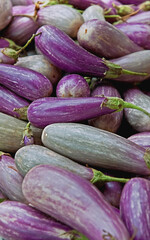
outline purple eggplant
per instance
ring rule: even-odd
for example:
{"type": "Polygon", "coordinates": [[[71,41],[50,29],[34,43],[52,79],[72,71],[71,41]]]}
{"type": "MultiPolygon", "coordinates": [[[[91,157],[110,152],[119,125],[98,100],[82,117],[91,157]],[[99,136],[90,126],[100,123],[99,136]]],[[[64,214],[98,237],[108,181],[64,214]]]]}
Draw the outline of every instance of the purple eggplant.
{"type": "Polygon", "coordinates": [[[0,3],[0,30],[4,29],[10,22],[12,19],[12,5],[11,0],[1,0],[0,3]]]}
{"type": "Polygon", "coordinates": [[[142,132],[134,134],[127,138],[129,139],[129,140],[141,146],[146,149],[149,148],[150,148],[150,132],[142,132]]]}
{"type": "Polygon", "coordinates": [[[0,236],[8,240],[14,239],[17,240],[28,240],[26,239],[35,240],[63,240],[71,240],[70,232],[72,229],[64,224],[60,223],[52,218],[41,212],[32,207],[20,202],[10,201],[6,201],[0,204],[0,216],[1,214],[0,223],[0,236]]]}
{"type": "Polygon", "coordinates": [[[128,18],[126,22],[129,23],[139,23],[150,24],[150,16],[149,11],[142,11],[144,12],[137,13],[137,14],[132,16],[129,18],[128,18]]]}
{"type": "Polygon", "coordinates": [[[128,82],[141,82],[150,77],[150,60],[149,62],[150,56],[150,50],[143,50],[145,51],[141,51],[129,54],[125,56],[119,58],[113,59],[111,59],[111,63],[112,62],[116,64],[119,64],[123,68],[127,69],[131,71],[135,71],[146,72],[148,73],[147,76],[135,76],[133,75],[131,76],[123,74],[120,77],[113,79],[117,81],[128,82]]]}
{"type": "MultiPolygon", "coordinates": [[[[98,118],[91,119],[88,121],[89,125],[112,132],[116,133],[121,124],[123,116],[123,111],[119,111],[121,112],[117,112],[97,117],[98,118]]],[[[121,97],[117,89],[111,85],[107,83],[101,83],[92,91],[91,96],[94,97],[102,96],[117,97],[121,97]]]]}
{"type": "Polygon", "coordinates": [[[145,2],[145,0],[118,0],[123,4],[133,4],[137,5],[141,3],[145,2]]]}
{"type": "Polygon", "coordinates": [[[13,6],[20,5],[28,5],[33,4],[33,0],[11,0],[13,5],[13,6]]]}
{"type": "Polygon", "coordinates": [[[85,22],[93,19],[97,19],[105,21],[104,12],[104,10],[101,6],[97,5],[93,5],[91,6],[90,6],[86,9],[84,11],[82,15],[85,22]]]}
{"type": "Polygon", "coordinates": [[[111,24],[105,21],[103,21],[96,19],[94,19],[84,23],[80,28],[78,32],[77,38],[80,45],[87,50],[92,53],[101,57],[104,57],[108,59],[116,58],[124,56],[131,53],[143,50],[144,49],[140,47],[131,40],[121,31],[111,24]],[[110,40],[111,37],[111,42],[110,40]]]}
{"type": "MultiPolygon", "coordinates": [[[[139,132],[150,131],[150,118],[146,116],[142,113],[138,111],[129,109],[125,109],[124,112],[125,112],[125,116],[127,120],[132,127],[134,129],[139,132]]],[[[144,109],[149,112],[150,112],[150,96],[147,95],[143,93],[140,89],[136,88],[132,88],[134,89],[128,89],[124,94],[124,99],[128,102],[132,102],[130,103],[136,104],[144,109]]]]}
{"type": "Polygon", "coordinates": [[[14,108],[18,108],[28,106],[30,103],[26,100],[22,98],[8,89],[0,85],[0,112],[2,112],[18,118],[20,117],[18,113],[14,111],[14,108]]]}
{"type": "Polygon", "coordinates": [[[56,85],[56,84],[61,78],[61,74],[62,76],[61,70],[56,67],[45,58],[44,56],[40,55],[34,55],[30,56],[27,56],[18,58],[18,60],[16,64],[14,65],[31,69],[38,72],[42,74],[48,78],[52,84],[52,85],[56,85]]]}
{"type": "Polygon", "coordinates": [[[146,175],[150,174],[150,153],[142,147],[119,135],[87,125],[76,123],[56,123],[48,126],[43,130],[42,135],[42,141],[45,146],[50,149],[60,154],[73,160],[84,164],[88,164],[91,166],[95,166],[103,168],[110,169],[125,171],[133,173],[137,173],[142,175],[146,175]]]}
{"type": "Polygon", "coordinates": [[[6,154],[2,152],[0,152],[0,190],[11,200],[22,202],[27,202],[22,193],[22,184],[23,178],[17,170],[14,159],[6,154]]]}
{"type": "Polygon", "coordinates": [[[36,46],[42,53],[45,56],[56,66],[61,69],[69,73],[80,73],[86,75],[100,77],[110,78],[114,78],[119,77],[121,73],[132,74],[141,74],[139,73],[132,73],[123,69],[119,65],[115,65],[110,62],[95,56],[84,49],[80,46],[75,43],[70,37],[59,29],[53,26],[46,25],[39,28],[36,34],[41,33],[41,34],[35,37],[35,42],[36,46]]]}
{"type": "Polygon", "coordinates": [[[45,96],[50,96],[52,92],[53,88],[52,85],[48,79],[43,75],[42,74],[32,70],[17,66],[13,66],[8,64],[0,64],[0,83],[14,92],[23,97],[30,100],[34,100],[45,96]]]}
{"type": "Polygon", "coordinates": [[[80,232],[85,235],[88,239],[93,240],[100,240],[104,239],[104,236],[110,236],[116,239],[129,240],[129,235],[122,221],[121,220],[112,208],[105,200],[103,196],[98,189],[86,180],[75,174],[66,170],[57,167],[46,165],[40,165],[31,169],[26,175],[23,181],[22,187],[23,193],[26,198],[34,207],[47,214],[66,224],[80,232]],[[57,177],[57,181],[55,180],[57,177]]]}
{"type": "Polygon", "coordinates": [[[59,97],[78,97],[89,97],[90,95],[90,88],[88,84],[85,79],[81,76],[77,74],[71,74],[64,76],[58,83],[56,89],[56,96],[59,97]]]}
{"type": "Polygon", "coordinates": [[[150,187],[150,181],[146,179],[136,177],[138,178],[132,178],[124,187],[121,195],[120,204],[120,211],[121,217],[125,224],[131,236],[134,236],[134,240],[146,240],[150,239],[150,187]]]}
{"type": "Polygon", "coordinates": [[[78,0],[68,0],[68,3],[72,5],[77,8],[81,9],[85,9],[90,6],[94,4],[94,5],[98,5],[105,9],[107,9],[107,5],[104,0],[86,0],[82,1],[78,0]]]}
{"type": "Polygon", "coordinates": [[[146,24],[138,23],[121,23],[123,24],[119,24],[115,25],[116,27],[117,28],[123,32],[136,44],[145,49],[150,49],[150,25],[146,24]]]}
{"type": "Polygon", "coordinates": [[[9,48],[17,50],[19,50],[21,47],[16,44],[14,44],[16,43],[11,40],[7,38],[4,38],[0,37],[0,48],[9,48]]]}

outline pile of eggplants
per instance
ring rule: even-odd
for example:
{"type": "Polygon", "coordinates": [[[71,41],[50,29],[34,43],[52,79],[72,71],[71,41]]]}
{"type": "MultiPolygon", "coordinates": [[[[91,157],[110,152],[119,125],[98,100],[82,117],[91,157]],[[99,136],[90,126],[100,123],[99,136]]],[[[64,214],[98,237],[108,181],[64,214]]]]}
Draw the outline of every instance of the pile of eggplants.
{"type": "Polygon", "coordinates": [[[150,1],[138,0],[48,0],[41,1],[32,0],[0,0],[0,239],[7,240],[150,240],[150,234],[150,83],[150,1]]]}

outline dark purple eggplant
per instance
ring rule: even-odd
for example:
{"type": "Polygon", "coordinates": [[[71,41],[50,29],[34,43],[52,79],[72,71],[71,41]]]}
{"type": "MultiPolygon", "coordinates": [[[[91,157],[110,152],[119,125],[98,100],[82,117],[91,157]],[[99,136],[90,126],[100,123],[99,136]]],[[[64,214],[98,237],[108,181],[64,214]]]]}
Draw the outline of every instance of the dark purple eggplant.
{"type": "Polygon", "coordinates": [[[76,123],[56,123],[48,126],[43,130],[42,135],[42,141],[45,146],[50,149],[58,153],[71,159],[81,163],[88,164],[91,166],[96,166],[108,169],[113,169],[135,173],[138,173],[142,175],[146,175],[150,174],[150,155],[149,151],[125,138],[113,133],[90,126],[82,124],[76,123]]]}
{"type": "MultiPolygon", "coordinates": [[[[90,53],[77,44],[66,34],[59,29],[53,26],[46,25],[39,28],[36,34],[41,33],[41,34],[35,37],[35,43],[37,48],[41,51],[43,55],[47,57],[49,61],[59,68],[69,73],[80,73],[86,75],[99,77],[112,78],[116,78],[122,73],[131,74],[135,74],[130,72],[129,72],[124,69],[120,68],[120,66],[112,64],[111,62],[104,60],[90,53]]],[[[139,75],[141,73],[134,73],[139,75]]]]}
{"type": "Polygon", "coordinates": [[[33,168],[28,172],[24,178],[22,186],[23,193],[26,198],[34,207],[47,214],[66,224],[80,232],[85,235],[88,239],[93,240],[100,240],[104,239],[104,236],[110,236],[116,239],[129,240],[129,235],[122,221],[121,220],[112,208],[105,200],[103,196],[98,189],[86,180],[75,174],[64,169],[57,167],[46,165],[40,165],[33,168]]]}
{"type": "Polygon", "coordinates": [[[120,211],[121,217],[125,224],[130,234],[130,236],[134,236],[134,240],[146,240],[150,239],[150,187],[150,181],[146,179],[142,178],[132,178],[124,187],[121,195],[120,204],[120,211]]]}
{"type": "Polygon", "coordinates": [[[26,239],[35,240],[67,240],[71,240],[71,236],[70,231],[73,230],[69,227],[61,223],[46,215],[32,207],[20,202],[10,201],[4,201],[4,202],[0,204],[0,236],[8,240],[12,239],[19,240],[28,240],[26,239]]]}
{"type": "Polygon", "coordinates": [[[23,178],[17,170],[14,159],[6,154],[2,152],[0,152],[0,189],[8,198],[8,199],[21,202],[27,202],[22,193],[22,184],[23,178]]]}
{"type": "Polygon", "coordinates": [[[149,148],[150,148],[150,132],[142,132],[134,134],[127,138],[129,139],[129,140],[141,146],[146,149],[149,148]]]}
{"type": "Polygon", "coordinates": [[[82,15],[85,22],[93,19],[97,19],[105,21],[104,13],[104,9],[100,6],[98,5],[92,5],[85,9],[82,15]]]}
{"type": "MultiPolygon", "coordinates": [[[[138,111],[129,109],[125,109],[124,112],[125,112],[125,116],[128,122],[132,127],[134,129],[139,132],[150,131],[150,118],[148,117],[144,114],[138,111]]],[[[143,93],[140,89],[136,88],[131,88],[133,89],[129,89],[124,93],[124,97],[125,101],[130,102],[134,104],[136,104],[144,109],[149,112],[150,112],[150,96],[147,95],[143,93]]]]}
{"type": "Polygon", "coordinates": [[[45,96],[50,96],[52,92],[53,88],[52,85],[48,79],[43,75],[42,74],[32,70],[17,66],[13,66],[8,64],[0,64],[0,83],[14,92],[23,97],[30,100],[34,100],[45,96]]]}
{"type": "Polygon", "coordinates": [[[97,19],[93,19],[88,21],[83,24],[82,25],[79,30],[77,36],[78,41],[81,46],[90,52],[101,57],[104,57],[108,59],[116,58],[124,56],[131,53],[143,50],[144,49],[140,47],[131,40],[121,31],[111,24],[106,21],[102,21],[97,19]]]}
{"type": "Polygon", "coordinates": [[[150,24],[150,16],[149,11],[145,11],[143,12],[137,13],[136,15],[132,16],[131,17],[127,19],[127,23],[139,23],[150,24]]]}
{"type": "Polygon", "coordinates": [[[98,5],[105,9],[107,9],[107,5],[104,0],[86,0],[82,1],[78,0],[68,0],[68,3],[72,5],[77,8],[81,9],[85,9],[90,6],[94,4],[94,5],[98,5]]]}
{"type": "Polygon", "coordinates": [[[62,74],[60,69],[56,67],[45,58],[44,56],[40,55],[33,55],[31,56],[27,56],[18,58],[18,60],[16,64],[14,65],[31,69],[40,73],[47,77],[50,81],[51,81],[52,85],[56,85],[56,84],[60,79],[62,74]]]}
{"type": "Polygon", "coordinates": [[[146,24],[138,23],[124,23],[120,24],[114,25],[123,32],[136,44],[145,49],[150,49],[150,25],[146,24]]]}
{"type": "Polygon", "coordinates": [[[145,2],[145,0],[118,0],[123,4],[133,4],[137,5],[141,3],[145,2]]]}
{"type": "Polygon", "coordinates": [[[143,50],[145,51],[141,51],[133,53],[130,54],[119,58],[113,59],[111,59],[111,62],[118,64],[123,68],[127,69],[131,71],[135,71],[146,72],[149,74],[146,76],[135,76],[133,75],[131,76],[123,74],[120,77],[113,79],[117,81],[128,82],[141,82],[150,77],[150,60],[149,62],[150,56],[150,50],[143,50]]]}
{"type": "MultiPolygon", "coordinates": [[[[121,124],[123,116],[123,111],[119,111],[121,112],[117,112],[97,117],[98,118],[91,119],[88,121],[89,125],[91,125],[98,128],[112,132],[116,133],[121,124]]],[[[102,96],[117,97],[121,97],[118,91],[115,87],[108,83],[104,83],[102,82],[101,84],[97,85],[95,89],[92,91],[91,96],[94,97],[102,96]]]]}
{"type": "MultiPolygon", "coordinates": [[[[6,114],[2,113],[0,113],[0,150],[6,152],[10,152],[14,153],[24,144],[21,144],[22,139],[23,135],[23,132],[26,126],[26,122],[20,120],[6,114]]],[[[36,128],[32,126],[31,129],[32,130],[35,142],[35,144],[37,144],[41,145],[41,129],[36,128]]]]}
{"type": "Polygon", "coordinates": [[[90,88],[86,80],[81,76],[77,74],[69,74],[60,79],[60,80],[57,85],[56,90],[56,96],[59,97],[78,97],[89,97],[90,95],[90,88]]]}
{"type": "Polygon", "coordinates": [[[1,0],[0,3],[0,30],[4,29],[10,22],[12,19],[12,5],[11,0],[1,0]]]}

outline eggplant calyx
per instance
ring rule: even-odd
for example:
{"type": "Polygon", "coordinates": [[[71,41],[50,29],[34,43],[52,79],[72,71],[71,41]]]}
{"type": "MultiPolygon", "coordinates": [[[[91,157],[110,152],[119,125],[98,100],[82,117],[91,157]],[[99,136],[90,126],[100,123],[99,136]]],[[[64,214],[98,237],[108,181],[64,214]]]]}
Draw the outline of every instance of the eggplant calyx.
{"type": "Polygon", "coordinates": [[[31,127],[31,123],[29,121],[24,129],[23,133],[23,137],[21,141],[21,145],[24,144],[25,145],[29,145],[34,144],[33,132],[32,131],[30,125],[31,127]]]}
{"type": "Polygon", "coordinates": [[[144,11],[150,11],[150,1],[145,1],[147,2],[142,2],[144,3],[140,4],[140,8],[144,11]]]}
{"type": "Polygon", "coordinates": [[[27,115],[28,106],[20,108],[14,108],[13,111],[19,114],[19,119],[24,120],[28,120],[27,115]]]}
{"type": "Polygon", "coordinates": [[[14,49],[15,50],[19,50],[21,47],[19,45],[15,44],[16,43],[11,40],[7,38],[1,37],[0,38],[1,39],[3,39],[9,43],[9,46],[7,47],[14,49]]]}
{"type": "Polygon", "coordinates": [[[18,58],[18,56],[16,53],[16,50],[9,48],[5,48],[0,51],[6,56],[15,60],[16,62],[18,58]]]}
{"type": "Polygon", "coordinates": [[[65,236],[69,237],[70,240],[89,240],[89,239],[79,232],[75,230],[71,230],[71,231],[66,232],[60,235],[61,236],[65,236]]]}
{"type": "Polygon", "coordinates": [[[12,156],[8,153],[7,153],[0,151],[0,159],[1,157],[1,156],[5,155],[8,156],[12,156]]]}
{"type": "Polygon", "coordinates": [[[150,168],[150,148],[147,148],[144,155],[144,160],[148,168],[150,168]]]}
{"type": "Polygon", "coordinates": [[[129,14],[133,13],[134,10],[133,9],[130,5],[120,5],[118,6],[114,3],[112,4],[115,9],[116,9],[118,14],[121,16],[125,16],[129,14]]]}

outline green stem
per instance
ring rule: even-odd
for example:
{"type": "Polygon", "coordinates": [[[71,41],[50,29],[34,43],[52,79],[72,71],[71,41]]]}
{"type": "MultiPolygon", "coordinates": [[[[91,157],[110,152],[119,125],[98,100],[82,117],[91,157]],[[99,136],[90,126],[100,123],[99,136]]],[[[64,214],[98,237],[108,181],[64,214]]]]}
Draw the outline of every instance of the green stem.
{"type": "Polygon", "coordinates": [[[114,177],[103,174],[102,172],[94,169],[92,169],[93,173],[93,178],[91,179],[91,183],[95,183],[99,181],[104,182],[113,182],[111,181],[116,182],[125,183],[129,181],[131,179],[122,178],[114,177]]]}
{"type": "Polygon", "coordinates": [[[13,111],[19,114],[19,119],[24,120],[28,120],[27,115],[28,106],[20,108],[14,108],[13,111]]]}
{"type": "Polygon", "coordinates": [[[104,15],[105,18],[118,18],[116,19],[120,20],[123,19],[119,16],[121,15],[104,15]]]}

